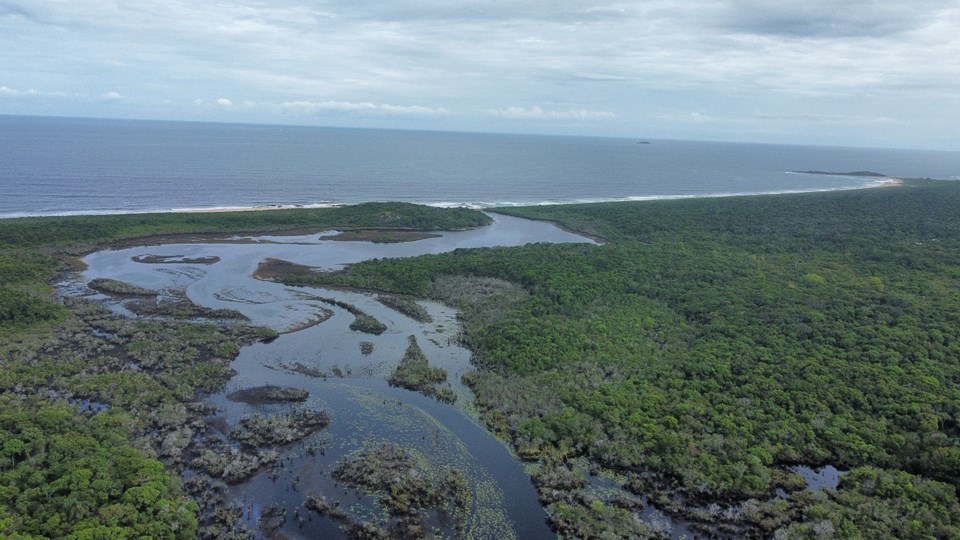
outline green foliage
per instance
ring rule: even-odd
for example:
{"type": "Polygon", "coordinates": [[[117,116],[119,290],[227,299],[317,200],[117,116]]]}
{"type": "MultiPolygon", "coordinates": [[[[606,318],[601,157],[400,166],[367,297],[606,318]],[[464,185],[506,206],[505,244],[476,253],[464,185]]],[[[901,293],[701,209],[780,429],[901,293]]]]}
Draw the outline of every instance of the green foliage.
{"type": "MultiPolygon", "coordinates": [[[[821,194],[504,209],[514,215],[549,220],[608,239],[606,245],[546,245],[457,251],[449,254],[365,262],[340,273],[290,277],[288,281],[366,287],[412,295],[435,295],[463,308],[465,339],[483,368],[471,382],[487,423],[528,455],[587,456],[614,469],[650,472],[695,499],[765,497],[785,481],[778,466],[801,463],[857,467],[834,493],[808,504],[804,521],[782,531],[798,536],[901,537],[956,536],[957,488],[960,483],[960,201],[959,184],[911,181],[904,188],[821,194]]],[[[56,271],[53,259],[41,253],[40,246],[91,243],[169,232],[232,232],[334,226],[423,228],[479,225],[481,214],[380,203],[340,209],[235,214],[153,215],[0,220],[0,335],[9,336],[65,317],[65,310],[46,298],[45,283],[56,271]]],[[[207,381],[226,380],[225,365],[198,359],[235,352],[226,338],[210,327],[170,329],[142,322],[126,351],[146,372],[84,373],[84,362],[43,357],[28,363],[3,361],[2,388],[38,388],[60,379],[60,389],[139,411],[181,400],[207,381]],[[162,347],[170,331],[182,348],[162,347]]],[[[62,470],[56,462],[23,459],[47,418],[75,444],[96,454],[104,445],[99,437],[120,428],[93,424],[118,412],[64,425],[41,407],[27,408],[26,432],[4,425],[2,449],[13,459],[1,472],[3,476],[29,463],[25,476],[2,481],[0,526],[6,535],[119,536],[130,506],[139,514],[154,512],[153,525],[179,514],[168,493],[149,480],[114,490],[94,513],[77,504],[73,520],[52,517],[34,525],[39,493],[19,486],[84,486],[99,479],[97,468],[62,470]]],[[[570,506],[553,508],[554,519],[570,524],[616,522],[625,516],[618,508],[570,506]]],[[[165,537],[163,531],[139,531],[131,535],[165,537]]],[[[18,405],[0,409],[5,415],[23,412],[18,405]]]]}
{"type": "Polygon", "coordinates": [[[590,505],[571,504],[567,502],[559,502],[549,505],[547,509],[554,524],[558,528],[571,538],[592,539],[621,538],[655,538],[654,534],[649,528],[634,517],[633,513],[625,509],[606,504],[598,500],[593,500],[590,505]]]}
{"type": "MultiPolygon", "coordinates": [[[[314,282],[426,295],[451,276],[510,281],[530,295],[501,305],[494,318],[466,310],[466,338],[482,367],[474,388],[489,425],[510,435],[519,448],[552,448],[551,454],[586,455],[613,468],[655,471],[695,496],[766,496],[776,487],[774,469],[787,463],[832,463],[840,467],[872,466],[909,471],[960,486],[960,241],[960,184],[915,181],[900,189],[766,197],[558,206],[507,210],[510,214],[556,221],[568,228],[591,231],[610,240],[605,246],[547,245],[458,251],[448,254],[360,263],[342,272],[299,277],[314,282]]],[[[898,495],[873,492],[868,496],[881,500],[898,495]]]]}
{"type": "Polygon", "coordinates": [[[54,322],[64,319],[67,313],[60,305],[47,297],[20,289],[3,285],[0,289],[0,334],[4,331],[20,330],[46,323],[54,322]]]}
{"type": "MultiPolygon", "coordinates": [[[[196,399],[197,389],[211,392],[220,389],[233,373],[227,362],[236,355],[240,344],[277,338],[273,330],[174,322],[126,321],[85,312],[90,308],[66,308],[53,300],[49,284],[67,260],[63,253],[78,254],[99,245],[151,236],[184,233],[230,234],[243,232],[290,231],[304,234],[326,228],[355,229],[443,229],[473,227],[490,223],[487,215],[467,209],[440,209],[401,203],[375,203],[338,208],[237,213],[54,217],[0,220],[0,392],[0,536],[7,538],[193,538],[197,535],[196,507],[175,490],[159,462],[146,460],[126,442],[154,430],[166,446],[163,430],[175,430],[188,420],[182,403],[196,399]],[[110,409],[89,418],[61,405],[10,397],[14,394],[57,394],[91,400],[110,409]]],[[[200,309],[185,301],[147,311],[156,316],[228,318],[232,313],[200,309]]],[[[114,281],[95,282],[108,294],[147,295],[147,291],[114,281]]],[[[383,331],[381,324],[371,318],[364,328],[383,331]]]]}
{"type": "Polygon", "coordinates": [[[74,394],[85,398],[112,404],[126,410],[142,410],[152,408],[166,401],[175,401],[175,397],[171,390],[146,373],[140,372],[121,372],[90,375],[81,375],[70,378],[65,384],[66,388],[74,394]]]}
{"type": "Polygon", "coordinates": [[[265,342],[269,342],[274,340],[280,336],[278,332],[268,327],[259,327],[256,331],[256,338],[260,341],[265,342]]]}
{"type": "MultiPolygon", "coordinates": [[[[0,247],[14,246],[21,247],[59,246],[96,243],[128,238],[177,233],[234,233],[256,231],[278,231],[299,229],[352,228],[447,229],[474,227],[489,224],[489,218],[480,212],[463,208],[444,209],[406,203],[383,202],[359,204],[332,208],[275,210],[254,212],[134,214],[126,215],[21,218],[0,220],[0,247]]],[[[0,276],[3,271],[3,260],[0,258],[0,276]]]]}
{"type": "Polygon", "coordinates": [[[432,318],[424,307],[419,304],[415,301],[407,297],[392,295],[381,295],[377,295],[377,300],[381,303],[419,322],[426,323],[432,322],[432,318]]]}
{"type": "Polygon", "coordinates": [[[139,296],[156,297],[158,292],[111,279],[103,278],[97,278],[88,282],[87,287],[104,294],[110,294],[122,296],[139,296]]]}
{"type": "Polygon", "coordinates": [[[349,327],[352,330],[365,333],[377,335],[381,334],[388,328],[383,323],[371,316],[356,309],[355,318],[351,323],[349,327]]]}
{"type": "Polygon", "coordinates": [[[141,538],[188,539],[196,536],[196,505],[185,498],[157,461],[147,459],[125,444],[128,435],[112,417],[123,413],[104,413],[91,419],[78,415],[70,407],[2,396],[0,400],[0,531],[4,537],[27,537],[84,539],[91,538],[141,538]]]}
{"type": "Polygon", "coordinates": [[[36,251],[26,249],[11,248],[0,250],[0,283],[7,285],[30,283],[49,280],[55,275],[56,266],[52,258],[36,251]]]}
{"type": "Polygon", "coordinates": [[[211,324],[136,321],[119,328],[118,336],[125,341],[118,353],[135,362],[139,370],[128,370],[105,373],[80,373],[82,367],[75,362],[44,360],[26,365],[11,363],[9,367],[17,374],[9,384],[34,380],[40,384],[61,377],[56,385],[73,395],[109,404],[128,411],[149,414],[158,404],[192,399],[197,389],[212,392],[219,390],[234,373],[227,363],[239,352],[237,341],[245,339],[243,327],[222,328],[211,324]],[[47,365],[58,369],[40,370],[47,365]]]}
{"type": "Polygon", "coordinates": [[[62,320],[68,313],[50,298],[47,284],[58,272],[58,263],[47,253],[53,248],[76,250],[90,245],[152,236],[191,233],[223,234],[251,232],[320,230],[324,228],[359,229],[413,229],[432,230],[476,227],[488,224],[491,218],[480,212],[463,208],[444,209],[406,203],[366,203],[333,208],[313,209],[295,209],[258,212],[112,215],[108,216],[70,216],[0,219],[0,333],[19,331],[43,324],[62,320]]]}
{"type": "Polygon", "coordinates": [[[389,384],[417,391],[445,402],[454,402],[457,395],[448,388],[438,386],[447,380],[447,373],[445,369],[429,366],[428,360],[417,343],[416,338],[411,335],[408,339],[409,344],[401,361],[388,379],[389,384]]]}
{"type": "Polygon", "coordinates": [[[807,509],[805,523],[792,525],[784,531],[785,538],[828,538],[832,536],[840,538],[927,538],[952,539],[960,536],[960,506],[953,486],[900,471],[886,471],[867,467],[853,470],[842,479],[840,490],[813,504],[807,509]]]}
{"type": "Polygon", "coordinates": [[[67,313],[61,307],[49,298],[46,282],[54,277],[57,266],[52,258],[37,251],[10,247],[6,249],[0,248],[0,331],[21,330],[35,325],[62,320],[67,313]]]}

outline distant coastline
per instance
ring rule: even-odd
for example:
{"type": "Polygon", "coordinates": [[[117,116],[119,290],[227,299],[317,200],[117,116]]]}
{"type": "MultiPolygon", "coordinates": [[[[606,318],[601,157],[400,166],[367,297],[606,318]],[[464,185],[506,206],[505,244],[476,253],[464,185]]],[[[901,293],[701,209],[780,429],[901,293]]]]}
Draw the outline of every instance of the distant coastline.
{"type": "Polygon", "coordinates": [[[875,171],[901,178],[960,178],[960,153],[662,140],[387,131],[367,129],[345,130],[330,128],[255,128],[251,126],[85,120],[0,118],[0,217],[13,217],[240,211],[321,207],[380,201],[401,201],[441,207],[486,208],[811,192],[870,187],[886,180],[875,171]],[[787,171],[848,171],[835,175],[797,175],[787,171]]]}
{"type": "MultiPolygon", "coordinates": [[[[462,208],[494,210],[498,208],[628,202],[759,196],[816,193],[901,186],[905,183],[903,179],[885,176],[858,175],[862,178],[875,178],[875,181],[863,185],[805,189],[747,192],[723,192],[689,195],[685,194],[669,195],[643,195],[622,197],[565,199],[561,200],[480,202],[404,201],[439,208],[462,208]]],[[[36,212],[25,212],[0,216],[0,220],[9,219],[44,217],[64,217],[94,215],[173,214],[251,212],[304,209],[331,208],[361,204],[368,202],[390,202],[384,199],[368,201],[355,201],[339,203],[327,202],[312,204],[275,204],[251,206],[232,206],[184,208],[130,209],[54,212],[50,213],[36,212]]],[[[821,173],[790,171],[789,174],[817,174],[835,176],[857,176],[838,173],[821,173]]]]}
{"type": "Polygon", "coordinates": [[[891,187],[902,186],[904,183],[904,179],[890,176],[885,174],[871,171],[829,172],[831,171],[808,170],[810,171],[789,171],[789,174],[796,174],[841,177],[866,178],[876,179],[878,183],[862,186],[863,188],[886,187],[891,187]]]}
{"type": "Polygon", "coordinates": [[[805,174],[827,176],[863,177],[869,177],[888,178],[889,176],[884,174],[870,171],[835,172],[812,170],[807,171],[791,171],[792,173],[799,174],[805,174]]]}

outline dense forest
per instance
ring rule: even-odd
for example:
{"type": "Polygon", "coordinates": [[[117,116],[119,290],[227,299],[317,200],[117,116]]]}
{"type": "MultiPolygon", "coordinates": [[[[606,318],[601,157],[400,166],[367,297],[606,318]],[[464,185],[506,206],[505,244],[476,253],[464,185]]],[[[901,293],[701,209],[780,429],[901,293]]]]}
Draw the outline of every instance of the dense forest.
{"type": "MultiPolygon", "coordinates": [[[[518,208],[500,212],[552,221],[602,240],[600,245],[535,244],[522,247],[461,250],[446,254],[365,262],[336,273],[285,275],[286,282],[356,287],[443,300],[461,309],[464,337],[480,370],[469,378],[485,423],[535,465],[533,476],[554,526],[580,538],[654,535],[631,517],[631,502],[583,495],[585,471],[605,473],[669,514],[718,534],[759,537],[954,538],[960,531],[960,183],[909,181],[904,187],[815,194],[518,208]],[[810,492],[790,466],[829,464],[845,471],[837,490],[810,492]]],[[[241,345],[261,336],[235,325],[117,321],[84,304],[61,305],[50,298],[49,283],[76,255],[118,240],[135,242],[165,234],[254,232],[331,227],[455,228],[484,224],[483,214],[384,203],[336,209],[236,214],[147,215],[0,220],[0,386],[3,402],[0,424],[0,535],[16,537],[189,537],[220,532],[224,523],[205,523],[176,478],[176,454],[198,391],[215,387],[230,376],[226,363],[241,345]],[[79,409],[77,398],[111,406],[109,412],[92,415],[79,409]],[[150,369],[115,370],[119,357],[133,357],[150,369]],[[104,344],[93,335],[108,327],[118,342],[104,344]],[[186,345],[169,351],[171,334],[186,345]]]]}
{"type": "MultiPolygon", "coordinates": [[[[400,203],[373,203],[341,208],[230,213],[54,217],[0,220],[0,537],[18,539],[65,538],[74,540],[138,538],[171,539],[251,537],[239,523],[242,509],[226,500],[224,482],[179,479],[190,451],[203,432],[204,393],[221,390],[234,373],[229,364],[243,345],[277,337],[271,329],[250,327],[225,310],[209,310],[182,300],[160,313],[150,311],[150,320],[118,317],[98,303],[81,299],[54,300],[51,284],[60,273],[78,268],[77,255],[115,245],[217,238],[248,232],[308,232],[334,228],[347,230],[386,229],[393,231],[451,229],[486,225],[491,219],[480,212],[460,209],[445,210],[400,203]]],[[[108,294],[147,294],[117,282],[100,288],[108,294]]],[[[259,464],[233,459],[234,468],[255,471],[259,464]]]]}
{"type": "MultiPolygon", "coordinates": [[[[956,537],[960,532],[960,280],[960,184],[913,180],[903,187],[817,194],[520,208],[500,211],[519,216],[552,221],[603,240],[603,245],[542,245],[457,251],[447,254],[359,263],[339,273],[289,276],[287,282],[359,287],[441,298],[461,307],[466,326],[464,336],[482,369],[472,383],[488,426],[509,439],[523,456],[571,471],[577,457],[628,475],[628,485],[678,515],[724,525],[739,535],[795,537],[956,537]],[[810,494],[788,466],[829,464],[846,471],[837,490],[810,494]],[[504,287],[473,287],[480,280],[503,280],[504,287]]],[[[554,520],[572,512],[569,499],[549,505],[554,520]]]]}

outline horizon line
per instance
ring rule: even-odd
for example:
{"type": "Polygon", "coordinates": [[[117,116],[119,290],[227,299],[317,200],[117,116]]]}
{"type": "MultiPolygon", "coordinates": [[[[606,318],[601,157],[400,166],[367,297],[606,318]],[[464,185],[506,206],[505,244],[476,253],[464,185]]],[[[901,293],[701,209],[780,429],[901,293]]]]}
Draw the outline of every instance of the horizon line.
{"type": "Polygon", "coordinates": [[[208,120],[85,116],[25,114],[0,113],[0,118],[25,118],[133,122],[177,123],[188,124],[255,126],[297,128],[360,130],[481,135],[602,139],[629,140],[641,142],[659,141],[664,142],[687,142],[756,145],[765,146],[826,148],[908,151],[960,153],[960,149],[895,147],[891,146],[859,146],[820,144],[747,141],[690,138],[686,139],[615,135],[582,135],[563,133],[550,134],[529,132],[482,131],[443,129],[388,127],[346,126],[314,124],[246,121],[236,122],[224,120],[208,120]]]}

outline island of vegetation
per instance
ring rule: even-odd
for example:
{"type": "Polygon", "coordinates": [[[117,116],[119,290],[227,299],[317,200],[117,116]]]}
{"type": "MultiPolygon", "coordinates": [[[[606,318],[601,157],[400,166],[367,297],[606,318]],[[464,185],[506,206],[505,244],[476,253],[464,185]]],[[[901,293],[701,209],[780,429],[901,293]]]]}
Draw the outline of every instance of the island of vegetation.
{"type": "Polygon", "coordinates": [[[185,257],[181,255],[164,256],[154,255],[133,256],[132,261],[147,264],[203,264],[207,265],[219,262],[220,258],[215,256],[195,257],[185,257]]]}
{"type": "Polygon", "coordinates": [[[388,523],[359,523],[325,497],[314,495],[309,498],[306,507],[323,515],[330,516],[346,527],[352,537],[377,539],[398,538],[422,538],[431,537],[432,525],[444,521],[455,521],[454,530],[462,533],[464,515],[471,502],[467,481],[459,471],[449,469],[443,477],[435,480],[428,478],[413,459],[399,446],[384,444],[377,448],[360,452],[339,464],[332,476],[342,484],[376,494],[389,515],[388,523]]]}
{"type": "Polygon", "coordinates": [[[439,237],[439,234],[422,231],[401,231],[372,229],[370,230],[358,230],[344,231],[332,236],[323,236],[320,240],[345,241],[363,241],[375,243],[393,243],[412,242],[420,240],[439,237]]]}
{"type": "MultiPolygon", "coordinates": [[[[645,501],[703,534],[727,537],[832,538],[954,538],[960,534],[960,183],[910,180],[904,188],[795,195],[517,208],[501,212],[548,221],[606,240],[602,245],[550,244],[464,250],[446,254],[364,262],[335,273],[280,273],[274,279],[291,283],[349,287],[445,301],[459,308],[478,372],[469,377],[483,420],[535,465],[535,481],[553,527],[568,537],[662,537],[663,530],[635,519],[645,501]],[[808,490],[794,467],[829,465],[845,471],[836,489],[808,490]],[[624,488],[631,498],[591,489],[598,477],[624,488]]],[[[239,322],[119,319],[88,301],[58,303],[51,298],[49,284],[78,255],[112,242],[136,242],[203,233],[353,227],[454,228],[483,224],[485,216],[476,212],[383,204],[308,211],[17,219],[0,221],[0,450],[0,532],[4,537],[222,537],[236,525],[236,509],[223,508],[219,484],[176,480],[187,459],[197,460],[228,481],[270,465],[273,449],[192,446],[206,437],[197,395],[221,388],[230,377],[229,362],[242,344],[270,336],[239,322]]],[[[424,512],[436,507],[435,493],[457,493],[456,483],[425,485],[409,473],[414,490],[392,516],[422,528],[424,512]]],[[[302,433],[288,418],[254,418],[231,434],[245,441],[281,444],[302,433]]],[[[365,463],[382,458],[409,472],[406,457],[388,448],[343,462],[343,483],[374,491],[377,476],[365,463]]],[[[313,510],[329,513],[335,505],[317,498],[313,510]]],[[[305,417],[309,429],[321,429],[320,417],[305,417]]]]}
{"type": "Polygon", "coordinates": [[[457,396],[449,386],[442,386],[447,380],[447,373],[445,369],[430,366],[426,357],[419,346],[415,337],[411,334],[408,338],[408,346],[403,357],[396,368],[388,379],[390,385],[397,386],[420,392],[425,395],[447,403],[455,402],[457,396]]]}
{"type": "Polygon", "coordinates": [[[246,388],[232,392],[225,397],[230,400],[255,405],[283,403],[286,402],[303,402],[308,398],[309,392],[302,389],[268,385],[255,387],[246,388]]]}

